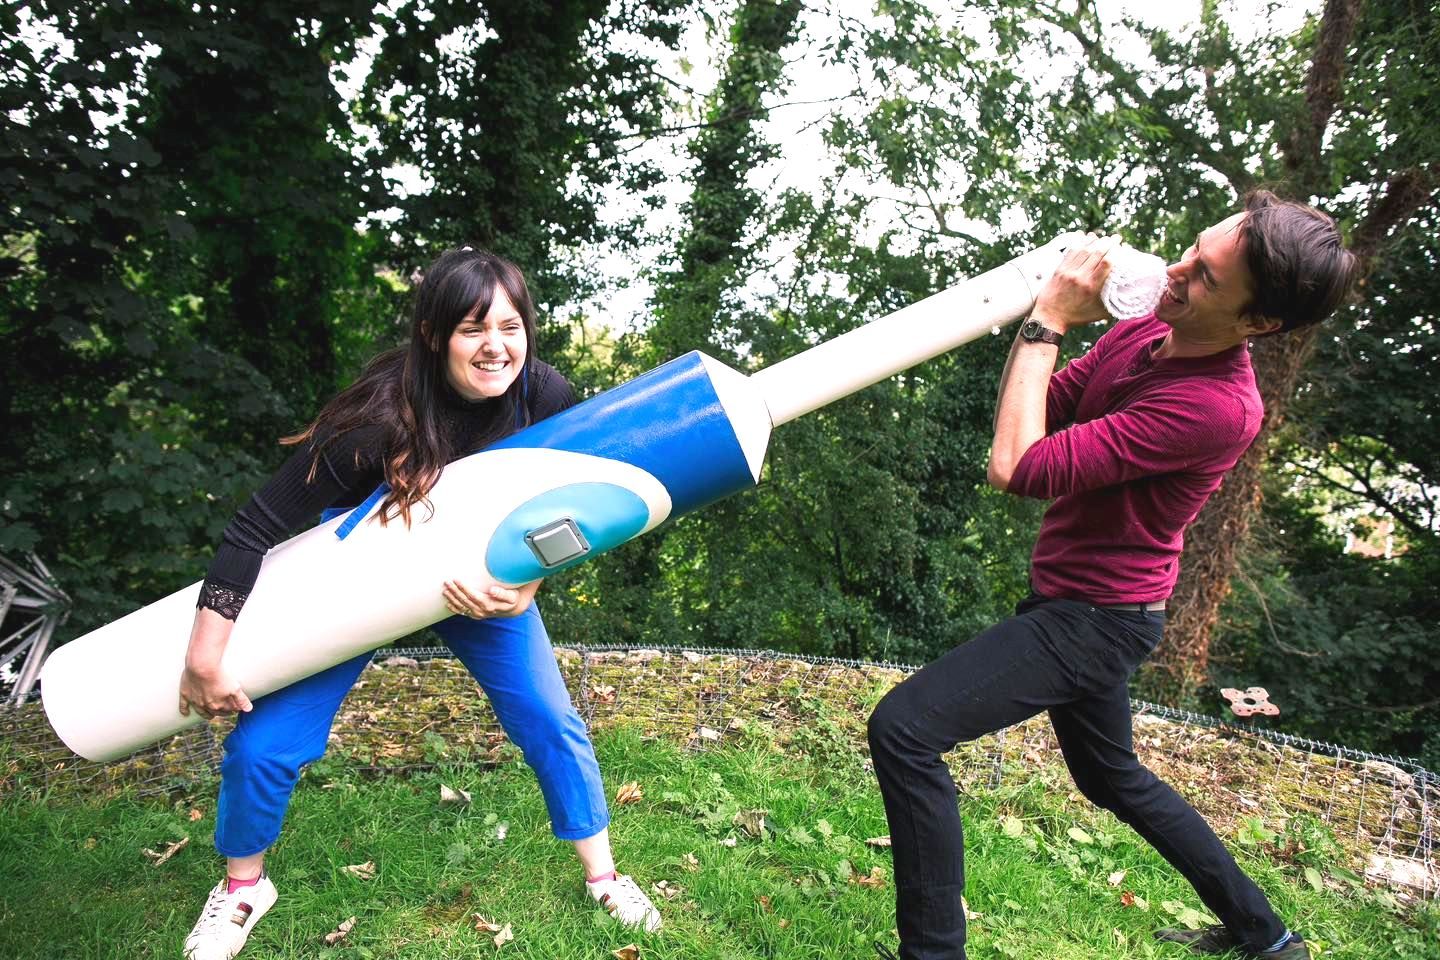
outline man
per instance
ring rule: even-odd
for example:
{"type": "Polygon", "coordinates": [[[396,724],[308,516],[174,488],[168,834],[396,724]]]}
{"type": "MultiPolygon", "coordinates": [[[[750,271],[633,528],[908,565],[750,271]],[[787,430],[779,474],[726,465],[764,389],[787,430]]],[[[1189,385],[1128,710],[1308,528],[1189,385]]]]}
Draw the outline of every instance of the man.
{"type": "Polygon", "coordinates": [[[1197,812],[1139,762],[1133,750],[1128,678],[1161,639],[1165,603],[1177,579],[1183,531],[1257,435],[1264,414],[1248,357],[1248,338],[1311,325],[1331,314],[1353,285],[1358,261],[1343,246],[1333,221],[1315,209],[1260,191],[1248,197],[1244,210],[1205,230],[1167,274],[1167,287],[1153,315],[1115,325],[1089,351],[1052,376],[1062,336],[1105,316],[1099,297],[1115,238],[1094,239],[1069,251],[1016,338],[1002,377],[988,475],[991,485],[1018,495],[1053,499],[1031,556],[1031,594],[1008,619],[917,672],[885,696],[870,719],[869,740],[892,838],[902,960],[964,959],[963,838],[953,782],[941,755],[955,746],[1047,710],[1069,770],[1081,793],[1134,828],[1189,880],[1222,924],[1202,931],[1162,930],[1156,936],[1208,954],[1237,948],[1245,955],[1287,960],[1310,957],[1305,941],[1286,927],[1197,812]]]}

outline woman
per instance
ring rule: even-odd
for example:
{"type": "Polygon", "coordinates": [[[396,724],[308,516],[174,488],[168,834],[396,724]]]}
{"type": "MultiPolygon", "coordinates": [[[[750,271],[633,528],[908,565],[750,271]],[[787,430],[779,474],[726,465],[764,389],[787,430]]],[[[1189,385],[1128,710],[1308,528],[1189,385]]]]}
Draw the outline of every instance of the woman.
{"type": "MultiPolygon", "coordinates": [[[[410,344],[377,356],[356,382],[329,402],[307,430],[284,441],[301,447],[230,522],[203,584],[180,686],[179,710],[211,716],[239,711],[238,724],[225,742],[215,836],[218,851],[227,858],[227,876],[213,889],[184,949],[189,960],[228,960],[239,952],[255,923],[275,903],[277,891],[263,868],[264,852],[274,843],[301,767],[322,756],[337,708],[372,654],[366,653],[252,702],[220,663],[231,629],[256,581],[265,551],[324,510],[327,518],[359,503],[382,483],[389,487],[379,510],[380,522],[424,522],[425,497],[446,463],[574,404],[571,388],[558,371],[534,357],[534,307],[518,267],[495,255],[467,248],[445,253],[432,265],[417,288],[410,344]]],[[[557,838],[574,842],[590,895],[625,924],[659,929],[660,914],[631,878],[616,873],[608,841],[608,810],[592,745],[563,685],[534,597],[539,580],[519,588],[473,589],[458,577],[436,586],[454,615],[434,627],[485,690],[502,725],[537,774],[557,838]]]]}

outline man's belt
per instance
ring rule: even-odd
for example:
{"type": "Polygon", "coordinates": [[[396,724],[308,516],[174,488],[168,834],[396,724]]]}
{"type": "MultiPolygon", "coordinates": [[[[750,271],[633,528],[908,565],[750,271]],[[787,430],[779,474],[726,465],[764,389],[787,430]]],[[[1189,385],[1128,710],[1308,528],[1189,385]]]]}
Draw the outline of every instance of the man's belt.
{"type": "Polygon", "coordinates": [[[1129,603],[1101,605],[1103,609],[1126,611],[1138,611],[1142,612],[1157,611],[1164,611],[1166,606],[1166,600],[1160,600],[1142,603],[1129,603]]]}

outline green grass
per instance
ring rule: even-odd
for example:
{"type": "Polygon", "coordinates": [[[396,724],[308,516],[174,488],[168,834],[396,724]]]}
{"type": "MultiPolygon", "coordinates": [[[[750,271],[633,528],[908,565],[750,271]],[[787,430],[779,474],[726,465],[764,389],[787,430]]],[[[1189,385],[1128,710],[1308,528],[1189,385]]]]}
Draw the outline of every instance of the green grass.
{"type": "MultiPolygon", "coordinates": [[[[596,736],[610,795],[625,781],[640,781],[644,799],[615,809],[612,833],[620,866],[647,887],[663,879],[683,892],[661,905],[666,927],[653,936],[624,931],[585,899],[571,846],[553,840],[534,777],[519,763],[366,781],[331,760],[310,769],[294,797],[285,833],[268,861],[282,898],[255,930],[244,956],[255,958],[475,958],[498,953],[467,919],[476,912],[512,926],[516,939],[498,954],[518,958],[606,958],[629,942],[640,944],[645,960],[870,958],[875,938],[895,946],[889,852],[863,841],[888,833],[878,792],[859,755],[831,739],[798,737],[786,754],[762,735],[708,752],[691,754],[620,729],[596,736]],[[737,812],[767,810],[764,835],[752,837],[734,823],[737,812]],[[468,808],[439,806],[440,782],[472,792],[468,808]],[[322,937],[351,915],[359,922],[340,947],[323,947],[322,937]],[[376,877],[366,882],[341,872],[344,865],[374,861],[376,877]],[[880,889],[852,882],[877,868],[887,880],[880,889]]],[[[203,794],[168,803],[123,797],[103,802],[12,797],[0,804],[0,958],[174,958],[221,864],[210,847],[214,796],[203,794]],[[192,843],[164,865],[152,866],[140,852],[188,835],[192,843]]],[[[1005,777],[1010,786],[962,801],[967,837],[973,958],[1181,958],[1185,951],[1151,943],[1151,929],[1176,923],[1176,912],[1201,907],[1188,885],[1126,827],[1080,800],[1058,767],[1005,777]],[[1126,890],[1146,907],[1123,905],[1126,890]]],[[[1434,908],[1402,911],[1388,894],[1355,885],[1322,863],[1308,882],[1301,866],[1272,860],[1263,844],[1237,848],[1243,864],[1321,956],[1339,958],[1440,958],[1440,916],[1434,908]]]]}

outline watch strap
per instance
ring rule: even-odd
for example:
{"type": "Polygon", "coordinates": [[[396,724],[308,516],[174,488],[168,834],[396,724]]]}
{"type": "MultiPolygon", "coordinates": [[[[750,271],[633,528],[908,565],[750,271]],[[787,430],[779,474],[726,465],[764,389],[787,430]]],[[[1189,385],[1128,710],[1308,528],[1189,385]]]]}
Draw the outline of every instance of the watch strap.
{"type": "Polygon", "coordinates": [[[1045,326],[1037,320],[1027,319],[1022,324],[1020,331],[1021,338],[1029,342],[1041,342],[1058,346],[1063,342],[1064,335],[1045,326]]]}

